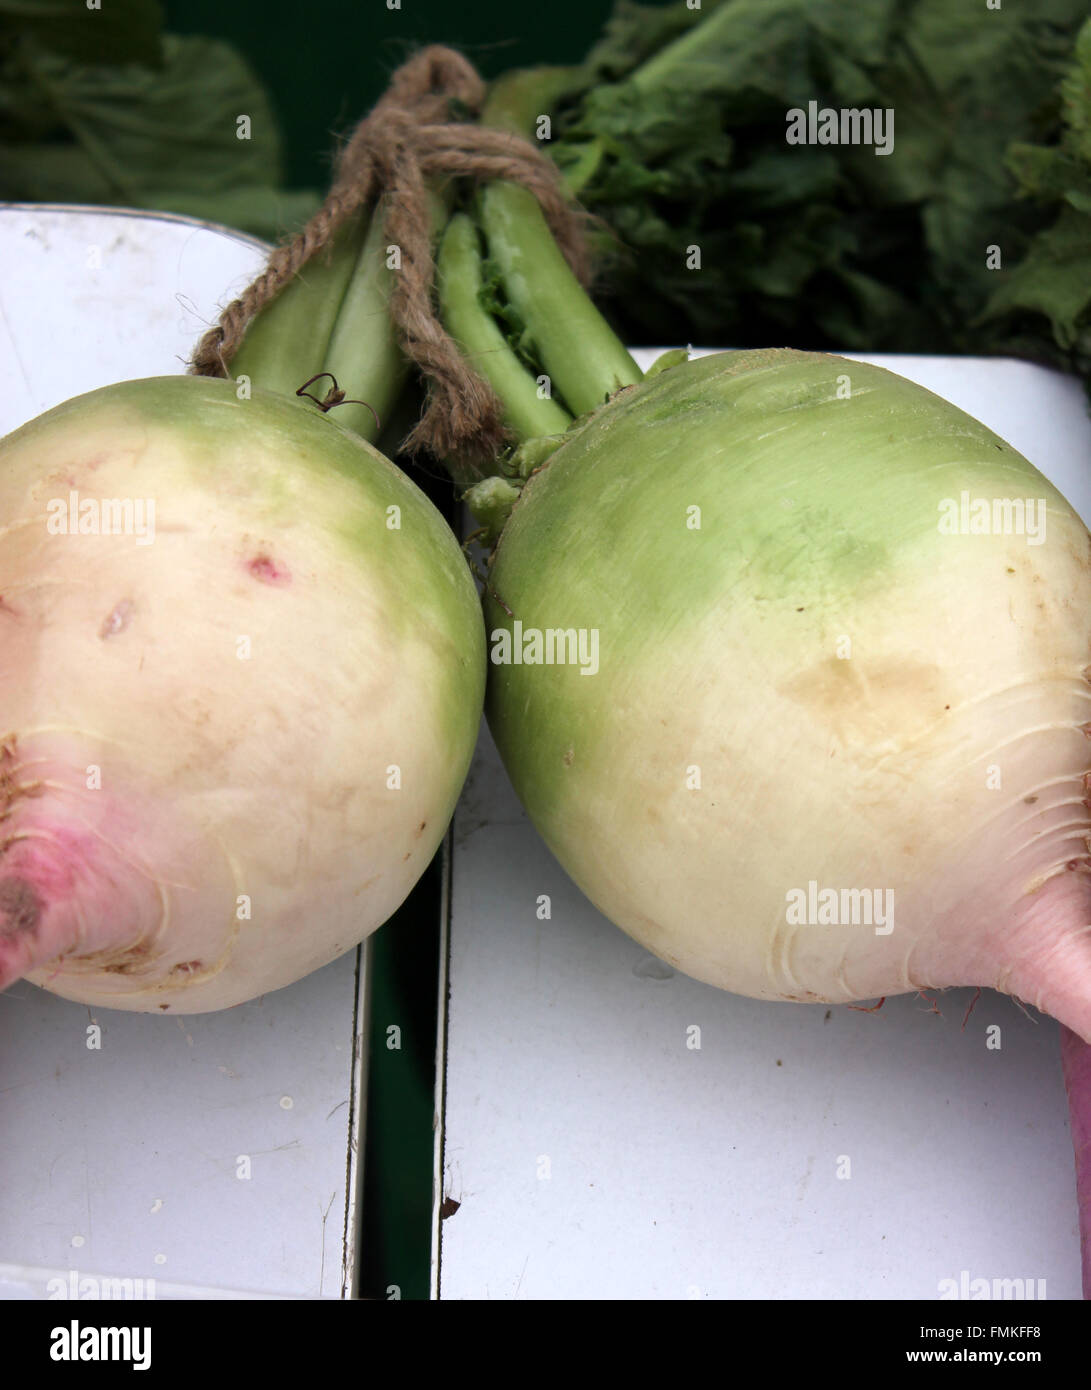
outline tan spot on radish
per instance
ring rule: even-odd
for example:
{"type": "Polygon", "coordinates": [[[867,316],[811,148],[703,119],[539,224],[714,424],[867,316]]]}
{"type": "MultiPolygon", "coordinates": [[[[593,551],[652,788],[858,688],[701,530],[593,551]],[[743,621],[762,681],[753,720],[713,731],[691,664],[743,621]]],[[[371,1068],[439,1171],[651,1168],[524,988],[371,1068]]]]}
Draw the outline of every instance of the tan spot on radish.
{"type": "Polygon", "coordinates": [[[832,656],[811,665],[778,686],[778,692],[807,710],[820,727],[830,732],[840,744],[868,743],[880,736],[903,740],[938,716],[927,712],[942,708],[946,682],[939,666],[912,661],[868,661],[862,658],[842,659],[832,656]]]}
{"type": "Polygon", "coordinates": [[[151,963],[148,959],[152,950],[152,944],[147,941],[138,941],[121,949],[113,948],[89,953],[78,958],[80,965],[90,970],[100,970],[104,973],[126,976],[139,973],[148,968],[151,963]]]}

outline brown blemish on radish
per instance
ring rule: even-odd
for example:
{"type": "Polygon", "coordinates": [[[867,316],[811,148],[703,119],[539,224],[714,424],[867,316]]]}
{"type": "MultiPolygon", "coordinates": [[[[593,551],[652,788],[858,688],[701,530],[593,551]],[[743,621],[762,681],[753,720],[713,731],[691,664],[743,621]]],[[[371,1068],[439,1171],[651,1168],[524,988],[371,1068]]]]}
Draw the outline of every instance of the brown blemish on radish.
{"type": "Polygon", "coordinates": [[[122,948],[110,947],[81,955],[82,962],[106,973],[126,976],[147,970],[154,946],[150,941],[139,940],[122,948]]]}
{"type": "Polygon", "coordinates": [[[130,599],[122,599],[105,619],[100,627],[98,635],[100,639],[104,640],[121,632],[129,625],[133,610],[133,605],[130,599]]]}
{"type": "Polygon", "coordinates": [[[33,886],[21,877],[0,882],[0,936],[9,937],[35,931],[41,919],[41,904],[33,886]]]}
{"type": "Polygon", "coordinates": [[[291,574],[286,566],[267,555],[262,554],[248,561],[247,568],[250,574],[260,582],[279,587],[285,587],[291,583],[291,574]]]}
{"type": "Polygon", "coordinates": [[[188,974],[193,972],[202,968],[202,962],[199,960],[193,960],[188,962],[180,962],[171,967],[171,974],[188,974]]]}
{"type": "Polygon", "coordinates": [[[18,611],[6,601],[2,595],[0,595],[0,615],[6,615],[13,618],[19,618],[18,611]]]}

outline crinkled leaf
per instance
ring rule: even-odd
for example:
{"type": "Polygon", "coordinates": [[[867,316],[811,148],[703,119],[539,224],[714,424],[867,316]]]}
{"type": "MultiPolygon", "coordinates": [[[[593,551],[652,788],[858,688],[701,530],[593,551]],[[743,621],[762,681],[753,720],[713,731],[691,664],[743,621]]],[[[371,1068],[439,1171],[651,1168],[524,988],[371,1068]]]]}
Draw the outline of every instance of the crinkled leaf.
{"type": "Polygon", "coordinates": [[[1061,88],[1064,128],[1059,145],[1049,147],[1013,146],[1009,162],[1025,194],[1056,209],[1053,222],[1034,237],[1024,258],[1005,274],[987,302],[983,322],[1040,315],[1048,319],[1055,342],[1069,357],[1069,364],[1091,376],[1091,23],[1088,19],[1078,35],[1074,63],[1061,88]]]}
{"type": "Polygon", "coordinates": [[[1070,207],[1064,207],[1054,225],[1035,238],[1026,257],[992,296],[989,306],[991,315],[1017,310],[1028,310],[1043,314],[1049,319],[1057,342],[1065,349],[1074,347],[1091,314],[1091,216],[1070,207]]]}
{"type": "Polygon", "coordinates": [[[672,41],[691,29],[697,21],[715,10],[725,0],[706,0],[702,10],[696,11],[688,7],[683,1],[667,6],[642,5],[631,0],[620,0],[605,26],[602,36],[586,57],[587,66],[598,77],[615,81],[623,77],[672,41]]]}
{"type": "MultiPolygon", "coordinates": [[[[995,351],[1014,341],[1007,326],[983,324],[980,312],[998,283],[987,263],[990,246],[1000,245],[1005,266],[1014,265],[1053,219],[1052,202],[1060,197],[1078,217],[1091,194],[1083,145],[1091,130],[1080,83],[1071,75],[1059,96],[1088,0],[1046,0],[997,8],[935,0],[726,0],[692,10],[681,0],[660,10],[623,2],[586,64],[599,82],[554,109],[553,157],[576,176],[581,201],[609,222],[620,242],[607,266],[608,306],[630,341],[792,342],[798,346],[910,351],[995,351]],[[821,107],[894,110],[894,152],[884,157],[868,146],[787,145],[786,112],[814,100],[821,107]],[[1081,143],[1022,155],[1044,202],[1021,198],[1004,156],[1010,145],[1039,146],[1055,139],[1063,104],[1081,143]],[[701,270],[686,270],[687,247],[700,247],[701,270]]],[[[1058,349],[1046,338],[1041,354],[1058,349]]]]}
{"type": "Polygon", "coordinates": [[[20,139],[10,128],[0,150],[0,198],[119,205],[184,212],[269,237],[300,224],[319,201],[310,190],[287,195],[277,190],[281,179],[281,141],[269,100],[248,65],[231,46],[211,38],[166,36],[163,42],[163,66],[159,71],[136,63],[112,67],[83,65],[31,43],[22,45],[21,61],[26,89],[34,95],[20,107],[49,112],[49,130],[33,132],[50,138],[20,139]]]}
{"type": "Polygon", "coordinates": [[[150,185],[161,185],[166,174],[172,184],[196,191],[219,191],[239,182],[274,182],[280,178],[280,137],[265,93],[240,55],[227,44],[209,38],[168,36],[164,42],[164,68],[158,72],[136,64],[110,70],[74,64],[45,50],[32,54],[31,78],[84,151],[97,176],[105,179],[118,195],[131,198],[150,185]],[[249,138],[239,139],[240,119],[249,118],[249,138]]]}
{"type": "Polygon", "coordinates": [[[1014,175],[1023,193],[1040,200],[1051,201],[1064,197],[1071,188],[1091,178],[1091,163],[1083,167],[1075,156],[1066,154],[1056,147],[1046,147],[1014,143],[1008,153],[1008,167],[1014,175]]]}

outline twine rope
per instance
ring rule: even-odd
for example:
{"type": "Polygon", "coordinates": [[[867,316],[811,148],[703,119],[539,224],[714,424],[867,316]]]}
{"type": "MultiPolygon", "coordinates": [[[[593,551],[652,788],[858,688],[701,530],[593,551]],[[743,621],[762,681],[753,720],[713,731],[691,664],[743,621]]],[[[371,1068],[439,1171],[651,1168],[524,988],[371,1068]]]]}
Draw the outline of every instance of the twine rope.
{"type": "MultiPolygon", "coordinates": [[[[557,168],[533,143],[517,136],[453,118],[453,112],[476,114],[484,102],[486,85],[468,60],[451,48],[434,45],[423,48],[394,73],[388,88],[371,113],[359,123],[337,157],[334,180],[324,202],[298,234],[275,247],[261,273],[242,294],[223,309],[216,324],[203,335],[189,364],[192,374],[225,377],[250,321],[325,247],[348,218],[371,203],[382,207],[386,240],[400,249],[401,268],[395,273],[388,306],[400,346],[427,383],[424,413],[402,446],[411,453],[425,448],[441,459],[462,453],[494,455],[506,440],[501,403],[492,388],[472,369],[440,322],[434,307],[435,268],[430,225],[427,180],[442,176],[476,181],[510,180],[533,193],[566,260],[583,285],[591,273],[582,213],[566,200],[557,168]]],[[[323,365],[301,364],[300,380],[323,365]]]]}

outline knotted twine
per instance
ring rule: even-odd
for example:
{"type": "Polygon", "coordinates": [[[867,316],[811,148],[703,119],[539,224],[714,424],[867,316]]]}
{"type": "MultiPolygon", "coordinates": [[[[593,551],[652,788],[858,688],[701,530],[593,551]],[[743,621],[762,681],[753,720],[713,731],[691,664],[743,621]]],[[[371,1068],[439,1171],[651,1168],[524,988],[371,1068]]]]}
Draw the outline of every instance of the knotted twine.
{"type": "MultiPolygon", "coordinates": [[[[583,285],[589,280],[590,264],[584,232],[585,215],[567,203],[556,166],[527,139],[452,118],[454,113],[477,114],[485,98],[486,85],[468,60],[450,48],[433,44],[421,50],[394,73],[388,89],[369,115],[360,122],[336,159],[334,180],[323,204],[298,234],[274,248],[263,271],[202,337],[189,364],[193,374],[225,377],[248,324],[333,237],[346,220],[365,205],[382,198],[386,241],[400,248],[401,268],[394,275],[388,307],[400,346],[426,382],[425,411],[402,446],[408,453],[426,449],[442,459],[459,454],[495,456],[507,437],[497,394],[468,364],[438,318],[433,305],[435,274],[426,179],[441,175],[481,181],[508,180],[524,185],[535,197],[566,260],[583,285]]],[[[301,364],[301,378],[321,369],[320,364],[301,364]]]]}

